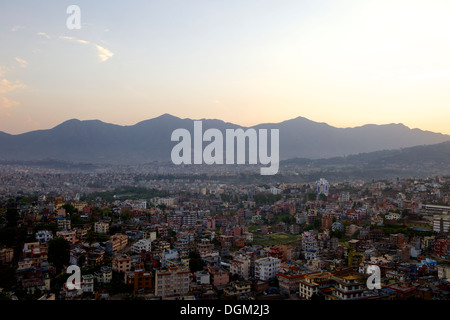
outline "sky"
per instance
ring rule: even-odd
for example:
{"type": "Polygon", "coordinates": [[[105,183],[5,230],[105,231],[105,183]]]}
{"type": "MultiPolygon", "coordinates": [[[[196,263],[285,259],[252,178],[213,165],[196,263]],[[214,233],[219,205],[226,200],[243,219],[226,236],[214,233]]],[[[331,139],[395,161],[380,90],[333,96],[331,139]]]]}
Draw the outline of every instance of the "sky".
{"type": "Polygon", "coordinates": [[[378,0],[203,0],[125,1],[1,0],[0,5],[0,131],[14,134],[51,128],[69,119],[89,120],[94,119],[121,125],[130,125],[167,113],[183,118],[199,119],[212,118],[247,126],[263,123],[275,123],[301,116],[338,127],[353,127],[368,124],[402,123],[409,127],[450,134],[450,1],[378,0]],[[66,10],[71,4],[80,7],[80,29],[69,29],[66,22],[71,16],[66,10]]]}

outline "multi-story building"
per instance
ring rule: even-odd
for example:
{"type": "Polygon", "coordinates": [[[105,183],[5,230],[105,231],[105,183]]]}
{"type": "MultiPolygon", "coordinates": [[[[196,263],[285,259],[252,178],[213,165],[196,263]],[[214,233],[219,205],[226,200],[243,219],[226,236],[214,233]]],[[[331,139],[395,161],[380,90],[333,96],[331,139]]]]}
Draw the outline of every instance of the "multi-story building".
{"type": "Polygon", "coordinates": [[[155,295],[164,298],[175,296],[181,296],[186,295],[189,291],[190,276],[189,278],[190,271],[186,268],[181,268],[175,267],[173,268],[169,268],[165,270],[157,270],[155,274],[155,295]]]}
{"type": "Polygon", "coordinates": [[[94,273],[95,278],[97,279],[98,283],[103,284],[107,284],[111,282],[112,280],[112,267],[106,266],[102,266],[100,270],[94,273]]]}
{"type": "Polygon", "coordinates": [[[234,257],[234,258],[230,263],[230,272],[231,274],[235,274],[244,279],[248,279],[250,275],[250,266],[251,262],[249,257],[243,255],[239,255],[234,257]]]}
{"type": "Polygon", "coordinates": [[[0,264],[3,265],[9,264],[12,262],[14,254],[14,249],[10,248],[1,248],[0,251],[0,264]]]}
{"type": "Polygon", "coordinates": [[[152,276],[151,272],[147,271],[146,272],[143,268],[139,268],[133,271],[129,271],[125,272],[125,283],[133,285],[134,291],[135,293],[142,292],[150,292],[152,288],[152,276]]]}
{"type": "Polygon", "coordinates": [[[66,230],[62,231],[57,231],[56,233],[56,237],[61,237],[65,239],[67,241],[72,244],[75,244],[77,240],[77,234],[76,230],[66,230]]]}
{"type": "Polygon", "coordinates": [[[59,230],[70,230],[71,228],[71,220],[67,218],[59,217],[57,219],[57,225],[59,230]]]}
{"type": "Polygon", "coordinates": [[[41,267],[42,264],[47,262],[48,256],[48,248],[46,244],[37,242],[30,243],[25,243],[22,252],[23,257],[19,264],[19,268],[27,268],[28,264],[34,267],[41,267]]]}
{"type": "Polygon", "coordinates": [[[322,273],[321,271],[316,273],[308,274],[304,276],[304,278],[299,280],[299,296],[307,300],[310,300],[312,296],[319,293],[320,289],[329,286],[330,281],[332,274],[327,272],[322,273]]]}
{"type": "Polygon", "coordinates": [[[130,257],[124,254],[116,257],[113,259],[112,264],[113,271],[121,273],[125,272],[130,271],[132,266],[131,259],[130,257]]]}
{"type": "Polygon", "coordinates": [[[40,242],[47,242],[53,239],[53,234],[51,231],[45,230],[40,230],[42,231],[38,231],[35,235],[36,240],[40,242]]]}
{"type": "Polygon", "coordinates": [[[433,231],[437,233],[449,233],[450,227],[450,214],[444,214],[440,215],[434,215],[433,218],[433,231]]]}
{"type": "Polygon", "coordinates": [[[312,260],[316,258],[317,257],[317,253],[319,249],[317,238],[315,234],[309,231],[307,231],[302,234],[302,251],[305,259],[308,260],[312,260]]]}
{"type": "Polygon", "coordinates": [[[218,287],[223,286],[228,284],[230,279],[230,272],[229,272],[218,266],[209,266],[207,269],[210,275],[210,282],[213,286],[218,287]]]}
{"type": "Polygon", "coordinates": [[[279,271],[280,271],[281,261],[280,259],[273,257],[264,257],[266,258],[262,258],[255,260],[255,278],[265,281],[275,278],[279,271]]]}
{"type": "Polygon", "coordinates": [[[291,294],[297,292],[299,288],[299,281],[304,278],[304,274],[299,272],[295,272],[289,271],[291,272],[281,272],[277,274],[278,281],[280,290],[282,293],[291,294]]]}
{"type": "Polygon", "coordinates": [[[81,289],[83,292],[84,293],[93,293],[94,291],[94,277],[92,274],[88,274],[86,275],[82,275],[81,288],[81,289]]]}
{"type": "Polygon", "coordinates": [[[209,274],[208,270],[200,270],[202,271],[197,271],[195,274],[195,279],[197,284],[200,285],[209,285],[210,283],[210,272],[209,274]]]}
{"type": "Polygon", "coordinates": [[[152,241],[156,240],[157,236],[157,235],[156,231],[147,230],[143,230],[145,231],[142,231],[142,239],[147,239],[151,241],[152,241]]]}
{"type": "Polygon", "coordinates": [[[151,247],[152,241],[149,239],[140,239],[140,240],[133,244],[131,248],[131,251],[136,254],[138,254],[142,251],[150,252],[151,251],[151,247]]]}
{"type": "Polygon", "coordinates": [[[333,281],[333,285],[331,290],[331,294],[326,296],[327,299],[334,300],[355,300],[364,299],[363,293],[365,288],[365,282],[358,281],[362,278],[357,276],[349,274],[351,275],[339,276],[332,276],[331,280],[333,281]]]}
{"type": "Polygon", "coordinates": [[[230,297],[243,295],[250,294],[252,290],[252,286],[250,281],[233,281],[232,283],[223,290],[225,297],[230,297]]]}
{"type": "Polygon", "coordinates": [[[127,236],[123,234],[116,234],[112,236],[111,236],[107,242],[106,245],[106,252],[109,254],[115,254],[122,250],[127,246],[128,242],[128,236],[127,236]]]}
{"type": "Polygon", "coordinates": [[[175,202],[176,199],[171,197],[167,197],[165,198],[160,198],[157,200],[157,204],[160,205],[164,205],[168,207],[173,206],[175,202]]]}
{"type": "Polygon", "coordinates": [[[104,234],[108,234],[109,230],[109,223],[103,222],[95,222],[94,227],[94,231],[95,233],[104,234]]]}

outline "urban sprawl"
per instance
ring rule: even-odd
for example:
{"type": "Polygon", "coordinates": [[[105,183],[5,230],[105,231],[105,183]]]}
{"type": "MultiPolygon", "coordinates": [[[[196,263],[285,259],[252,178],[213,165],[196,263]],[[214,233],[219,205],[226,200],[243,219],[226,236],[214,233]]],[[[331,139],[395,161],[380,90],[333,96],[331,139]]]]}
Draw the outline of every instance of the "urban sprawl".
{"type": "Polygon", "coordinates": [[[401,299],[450,300],[450,177],[436,176],[425,178],[398,178],[379,180],[328,181],[326,176],[316,181],[300,181],[296,183],[223,183],[219,179],[195,178],[144,177],[128,172],[71,173],[23,167],[3,166],[0,170],[0,298],[6,300],[211,300],[356,300],[373,299],[392,300],[401,299]],[[74,288],[68,284],[68,266],[78,266],[81,271],[81,287],[74,288]],[[371,266],[379,266],[381,287],[373,289],[367,286],[371,266]]]}

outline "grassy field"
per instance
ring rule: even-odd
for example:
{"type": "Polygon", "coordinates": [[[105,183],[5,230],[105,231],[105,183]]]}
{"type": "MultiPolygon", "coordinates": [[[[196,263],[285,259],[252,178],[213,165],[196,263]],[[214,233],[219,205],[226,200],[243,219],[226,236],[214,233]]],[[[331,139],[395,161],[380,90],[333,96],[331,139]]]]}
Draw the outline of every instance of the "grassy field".
{"type": "Polygon", "coordinates": [[[297,235],[282,233],[275,233],[271,234],[265,235],[254,234],[254,240],[251,244],[265,246],[269,246],[281,244],[294,244],[299,241],[301,240],[301,235],[297,235]]]}

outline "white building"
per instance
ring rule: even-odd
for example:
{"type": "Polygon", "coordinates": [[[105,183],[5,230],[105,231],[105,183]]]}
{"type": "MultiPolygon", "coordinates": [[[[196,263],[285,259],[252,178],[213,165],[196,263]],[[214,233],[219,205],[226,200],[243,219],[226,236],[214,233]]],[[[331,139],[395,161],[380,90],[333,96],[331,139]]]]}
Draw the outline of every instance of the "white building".
{"type": "Polygon", "coordinates": [[[95,277],[99,283],[103,284],[104,283],[110,283],[112,280],[112,267],[106,266],[102,266],[100,270],[94,273],[95,277]]]}
{"type": "Polygon", "coordinates": [[[45,230],[41,230],[43,231],[38,231],[35,235],[36,240],[40,242],[47,242],[53,239],[53,235],[51,231],[45,230]]]}
{"type": "Polygon", "coordinates": [[[305,212],[299,212],[301,213],[296,213],[295,217],[297,225],[298,224],[305,224],[307,221],[307,213],[305,212]]]}
{"type": "Polygon", "coordinates": [[[392,220],[397,221],[401,219],[401,215],[398,213],[390,212],[389,214],[385,216],[386,220],[392,220]]]}
{"type": "Polygon", "coordinates": [[[203,271],[198,271],[195,273],[196,283],[199,285],[210,284],[210,273],[206,270],[201,270],[203,271]]]}
{"type": "Polygon", "coordinates": [[[88,274],[82,276],[81,288],[84,293],[93,293],[94,291],[94,278],[92,274],[88,274]]]}
{"type": "Polygon", "coordinates": [[[270,191],[273,195],[278,195],[282,193],[282,190],[278,188],[274,187],[272,187],[271,186],[270,191]]]}
{"type": "Polygon", "coordinates": [[[302,234],[302,249],[304,256],[306,260],[312,260],[316,258],[317,256],[318,246],[318,242],[315,234],[311,232],[307,231],[302,234]]]}
{"type": "Polygon", "coordinates": [[[277,273],[280,271],[281,261],[280,259],[273,257],[264,257],[266,258],[262,258],[255,261],[255,277],[261,280],[265,281],[276,277],[277,273]]]}
{"type": "Polygon", "coordinates": [[[131,250],[133,253],[138,254],[142,251],[145,251],[150,252],[151,250],[151,245],[152,241],[149,239],[141,239],[134,244],[132,245],[131,250]]]}
{"type": "Polygon", "coordinates": [[[442,232],[445,233],[449,233],[450,223],[450,215],[446,214],[442,214],[444,215],[434,215],[433,218],[433,231],[438,233],[442,232]]]}
{"type": "Polygon", "coordinates": [[[168,207],[173,206],[175,202],[175,199],[170,197],[165,197],[167,198],[160,198],[156,201],[158,205],[164,205],[168,207]]]}

